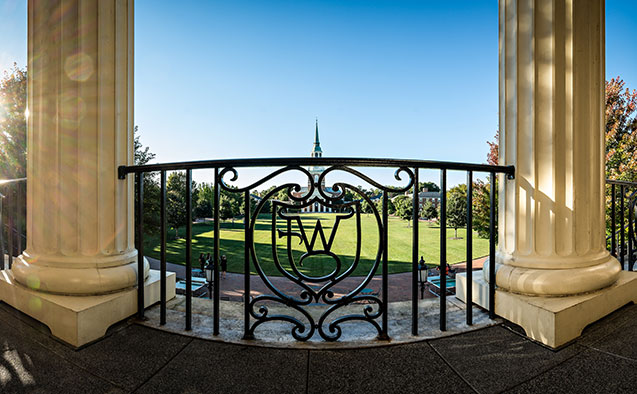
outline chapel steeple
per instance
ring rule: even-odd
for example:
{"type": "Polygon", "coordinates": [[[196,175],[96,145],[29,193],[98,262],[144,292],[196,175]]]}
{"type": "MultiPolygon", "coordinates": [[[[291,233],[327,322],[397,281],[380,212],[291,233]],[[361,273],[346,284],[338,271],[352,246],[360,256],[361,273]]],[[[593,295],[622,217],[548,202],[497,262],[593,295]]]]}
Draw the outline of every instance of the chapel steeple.
{"type": "Polygon", "coordinates": [[[318,118],[316,118],[315,133],[315,139],[312,152],[312,157],[322,157],[322,150],[320,146],[319,136],[318,125],[318,118]]]}

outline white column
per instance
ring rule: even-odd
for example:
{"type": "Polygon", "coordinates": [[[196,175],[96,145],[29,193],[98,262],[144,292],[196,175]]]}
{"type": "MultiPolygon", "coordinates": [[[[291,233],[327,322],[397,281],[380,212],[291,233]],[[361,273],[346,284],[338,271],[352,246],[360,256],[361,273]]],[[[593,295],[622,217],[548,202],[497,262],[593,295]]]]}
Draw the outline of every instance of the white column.
{"type": "Polygon", "coordinates": [[[517,293],[541,295],[565,295],[589,292],[614,284],[621,266],[607,251],[605,245],[604,170],[604,100],[605,35],[603,0],[500,0],[500,163],[517,167],[515,180],[500,182],[498,267],[496,281],[499,288],[517,293]]]}
{"type": "Polygon", "coordinates": [[[94,294],[107,293],[135,286],[137,271],[134,237],[133,177],[117,180],[117,166],[133,165],[133,0],[29,0],[28,15],[28,105],[30,112],[28,123],[28,144],[27,249],[11,270],[18,282],[35,290],[61,294],[94,294]]]}

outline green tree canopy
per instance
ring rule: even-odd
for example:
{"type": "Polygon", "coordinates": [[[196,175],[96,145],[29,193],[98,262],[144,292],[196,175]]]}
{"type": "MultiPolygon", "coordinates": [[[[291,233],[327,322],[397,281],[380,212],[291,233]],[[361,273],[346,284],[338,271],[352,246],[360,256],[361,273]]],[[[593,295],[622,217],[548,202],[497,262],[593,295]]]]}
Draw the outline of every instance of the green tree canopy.
{"type": "Polygon", "coordinates": [[[418,188],[421,192],[422,191],[426,188],[428,192],[440,192],[440,188],[439,187],[436,183],[432,182],[419,182],[418,184],[418,188]]]}
{"type": "MultiPolygon", "coordinates": [[[[168,225],[174,228],[176,237],[178,237],[178,228],[187,224],[186,205],[186,173],[183,171],[174,171],[168,176],[166,188],[167,188],[167,210],[166,212],[168,225]]],[[[196,190],[196,183],[192,181],[191,186],[193,190],[196,190]]],[[[193,199],[195,197],[193,192],[193,199]]]]}
{"type": "Polygon", "coordinates": [[[605,128],[606,138],[606,177],[614,180],[637,181],[637,90],[631,90],[625,87],[625,82],[618,76],[605,83],[605,108],[606,124],[605,128]]]}
{"type": "Polygon", "coordinates": [[[26,101],[27,73],[25,69],[21,69],[14,63],[13,69],[5,71],[0,82],[0,179],[12,179],[26,177],[26,134],[27,126],[25,113],[26,109],[26,101]]]}
{"type": "Polygon", "coordinates": [[[422,208],[421,213],[421,217],[428,220],[437,219],[438,217],[438,210],[434,204],[430,201],[425,201],[422,208]]]}
{"type": "MultiPolygon", "coordinates": [[[[150,234],[155,234],[159,232],[161,228],[160,195],[160,186],[157,178],[157,173],[144,173],[144,219],[144,232],[150,234]]],[[[134,161],[135,165],[145,165],[155,158],[155,154],[151,152],[149,147],[144,147],[140,140],[139,131],[138,126],[134,126],[134,161]]]]}
{"type": "Polygon", "coordinates": [[[194,204],[194,212],[193,214],[195,218],[211,218],[213,215],[214,187],[215,186],[211,183],[204,182],[197,185],[197,198],[194,204]]]}
{"type": "Polygon", "coordinates": [[[408,196],[404,195],[400,195],[393,199],[393,203],[395,207],[395,212],[396,216],[400,217],[400,218],[409,222],[412,218],[413,208],[412,198],[408,196]]]}
{"type": "Polygon", "coordinates": [[[466,215],[467,211],[466,209],[467,187],[464,183],[450,189],[447,194],[447,225],[455,229],[455,238],[458,239],[457,229],[466,225],[466,215]]]}

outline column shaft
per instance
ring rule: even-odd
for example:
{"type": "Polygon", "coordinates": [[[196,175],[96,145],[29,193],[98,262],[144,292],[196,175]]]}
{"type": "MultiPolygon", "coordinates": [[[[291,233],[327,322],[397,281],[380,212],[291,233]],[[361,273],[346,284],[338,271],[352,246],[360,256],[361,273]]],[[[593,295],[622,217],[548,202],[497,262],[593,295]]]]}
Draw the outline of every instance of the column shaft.
{"type": "Polygon", "coordinates": [[[500,163],[516,166],[516,180],[500,182],[499,237],[497,284],[504,289],[519,293],[546,295],[569,295],[596,290],[614,283],[620,269],[619,263],[608,254],[605,245],[604,175],[604,0],[500,0],[500,163]]]}
{"type": "Polygon", "coordinates": [[[117,166],[133,165],[133,0],[28,0],[28,105],[30,112],[28,123],[28,142],[27,249],[11,270],[19,283],[41,291],[65,294],[97,294],[115,291],[136,285],[136,252],[134,245],[133,179],[117,180],[117,166]]]}

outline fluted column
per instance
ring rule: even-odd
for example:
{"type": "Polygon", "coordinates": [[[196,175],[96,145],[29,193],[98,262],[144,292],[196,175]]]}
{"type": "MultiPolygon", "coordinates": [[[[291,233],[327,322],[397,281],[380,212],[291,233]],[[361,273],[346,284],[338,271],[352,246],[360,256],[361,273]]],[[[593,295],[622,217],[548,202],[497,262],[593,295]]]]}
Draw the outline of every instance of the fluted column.
{"type": "Polygon", "coordinates": [[[604,100],[605,34],[604,0],[500,0],[500,163],[516,166],[516,179],[500,183],[498,270],[495,283],[502,289],[517,293],[543,295],[565,295],[589,292],[611,285],[619,275],[620,265],[607,251],[605,245],[604,172],[604,100]]]}
{"type": "Polygon", "coordinates": [[[27,249],[11,270],[18,283],[40,291],[64,294],[102,294],[134,286],[136,282],[136,250],[134,246],[133,179],[117,180],[117,166],[133,164],[133,0],[28,0],[28,107],[31,115],[28,120],[27,205],[27,249]]]}

